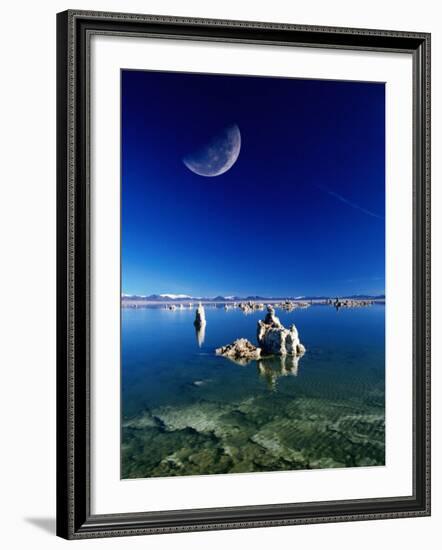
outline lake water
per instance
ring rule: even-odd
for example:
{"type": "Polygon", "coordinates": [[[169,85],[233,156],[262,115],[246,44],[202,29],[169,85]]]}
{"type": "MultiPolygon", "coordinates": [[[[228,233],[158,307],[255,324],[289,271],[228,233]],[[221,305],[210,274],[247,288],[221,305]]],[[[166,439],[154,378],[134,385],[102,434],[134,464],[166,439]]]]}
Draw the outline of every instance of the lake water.
{"type": "Polygon", "coordinates": [[[385,460],[385,307],[381,303],[368,307],[335,310],[332,306],[317,305],[288,312],[277,309],[276,314],[287,328],[294,322],[307,352],[298,361],[276,357],[239,365],[214,353],[215,348],[228,344],[242,336],[256,344],[256,322],[265,316],[264,310],[245,315],[238,309],[226,310],[222,307],[205,307],[207,323],[205,335],[197,334],[193,325],[196,309],[170,311],[159,307],[122,308],[122,441],[121,470],[123,478],[244,472],[383,465],[385,460]]]}

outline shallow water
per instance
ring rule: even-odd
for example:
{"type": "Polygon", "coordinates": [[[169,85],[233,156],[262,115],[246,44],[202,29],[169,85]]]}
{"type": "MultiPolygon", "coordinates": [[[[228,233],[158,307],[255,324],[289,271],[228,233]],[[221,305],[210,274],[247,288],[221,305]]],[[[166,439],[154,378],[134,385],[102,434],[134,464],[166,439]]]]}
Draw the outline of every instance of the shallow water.
{"type": "Polygon", "coordinates": [[[385,307],[379,304],[370,307],[336,310],[331,306],[316,305],[288,313],[277,308],[277,315],[285,326],[295,323],[307,352],[298,362],[276,357],[239,365],[226,358],[215,356],[214,349],[243,336],[256,344],[256,324],[266,313],[259,311],[246,315],[237,309],[206,307],[206,335],[197,334],[193,325],[195,309],[170,311],[157,307],[122,310],[122,478],[161,476],[383,465],[385,458],[385,429],[384,425],[385,371],[385,307]]]}

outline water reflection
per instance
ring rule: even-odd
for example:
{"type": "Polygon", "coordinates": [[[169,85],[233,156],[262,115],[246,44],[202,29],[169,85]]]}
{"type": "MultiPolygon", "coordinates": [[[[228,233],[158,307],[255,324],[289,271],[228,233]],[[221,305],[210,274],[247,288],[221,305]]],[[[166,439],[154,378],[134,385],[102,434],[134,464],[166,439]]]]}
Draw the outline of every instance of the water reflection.
{"type": "Polygon", "coordinates": [[[204,343],[206,334],[206,325],[204,322],[203,324],[199,326],[195,325],[195,331],[197,343],[200,348],[201,348],[204,343]]]}
{"type": "Polygon", "coordinates": [[[283,355],[259,360],[257,364],[258,373],[266,382],[269,388],[275,391],[278,378],[285,376],[298,376],[299,368],[299,363],[303,355],[283,355]]]}
{"type": "Polygon", "coordinates": [[[232,362],[240,366],[247,366],[255,362],[259,376],[263,378],[270,389],[275,390],[278,378],[285,376],[298,376],[299,370],[299,363],[304,354],[298,355],[287,355],[275,356],[262,358],[257,361],[255,359],[247,358],[243,358],[225,357],[232,362]]]}
{"type": "Polygon", "coordinates": [[[240,337],[256,343],[256,327],[263,314],[260,310],[246,316],[237,308],[225,312],[223,308],[206,309],[207,326],[194,330],[195,307],[170,312],[159,308],[125,308],[122,313],[122,478],[133,478],[291,470],[310,468],[336,468],[385,464],[384,398],[385,392],[384,344],[385,340],[384,306],[376,305],[370,308],[342,308],[338,315],[332,307],[313,306],[304,310],[280,311],[278,315],[285,327],[295,323],[308,350],[302,358],[290,356],[269,356],[251,361],[248,366],[240,366],[216,355],[214,350],[240,337]]]}

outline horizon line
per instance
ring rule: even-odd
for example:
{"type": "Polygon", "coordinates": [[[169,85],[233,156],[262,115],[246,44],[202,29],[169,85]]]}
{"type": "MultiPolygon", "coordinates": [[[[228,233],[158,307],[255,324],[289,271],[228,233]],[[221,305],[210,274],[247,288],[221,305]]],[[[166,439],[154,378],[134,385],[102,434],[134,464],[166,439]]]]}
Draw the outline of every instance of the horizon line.
{"type": "Polygon", "coordinates": [[[148,294],[144,293],[132,293],[122,292],[120,296],[130,296],[147,297],[156,296],[165,298],[172,297],[175,299],[194,299],[196,300],[206,298],[212,298],[221,297],[226,299],[258,297],[263,298],[284,298],[301,299],[306,297],[327,296],[325,297],[338,296],[344,296],[349,295],[356,296],[361,295],[374,296],[385,295],[385,290],[381,291],[373,292],[358,292],[338,293],[334,292],[330,293],[309,293],[295,296],[294,294],[266,295],[258,293],[236,294],[231,294],[225,295],[221,293],[208,294],[206,295],[202,294],[198,296],[182,293],[152,293],[148,294]]]}

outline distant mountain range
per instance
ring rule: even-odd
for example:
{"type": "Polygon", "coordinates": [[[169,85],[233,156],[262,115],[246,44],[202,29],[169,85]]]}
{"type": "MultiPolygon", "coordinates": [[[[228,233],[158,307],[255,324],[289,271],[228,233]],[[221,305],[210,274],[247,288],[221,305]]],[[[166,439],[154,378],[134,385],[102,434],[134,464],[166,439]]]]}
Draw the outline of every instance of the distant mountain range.
{"type": "MultiPolygon", "coordinates": [[[[279,297],[249,296],[244,297],[236,296],[223,296],[219,295],[215,297],[195,297],[184,294],[163,294],[141,295],[134,295],[122,294],[122,300],[131,300],[155,302],[180,302],[184,301],[191,302],[229,302],[252,301],[267,301],[290,300],[316,300],[335,299],[336,295],[328,296],[323,295],[311,296],[283,296],[279,297]]],[[[339,295],[338,298],[355,299],[375,299],[380,300],[385,298],[384,294],[378,295],[354,294],[352,295],[339,295]]]]}

